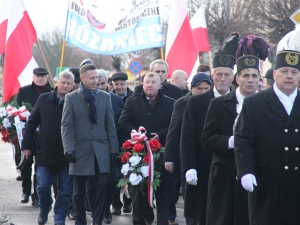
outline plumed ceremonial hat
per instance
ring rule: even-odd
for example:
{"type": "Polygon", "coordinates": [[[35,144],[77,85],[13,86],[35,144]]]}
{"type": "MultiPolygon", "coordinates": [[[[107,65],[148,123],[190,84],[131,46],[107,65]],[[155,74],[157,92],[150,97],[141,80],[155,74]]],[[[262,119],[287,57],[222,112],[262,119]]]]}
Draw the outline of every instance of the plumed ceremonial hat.
{"type": "Polygon", "coordinates": [[[117,72],[113,74],[111,78],[112,81],[119,80],[128,80],[128,75],[124,72],[117,72]]]}
{"type": "Polygon", "coordinates": [[[218,52],[216,53],[215,54],[213,58],[213,68],[220,67],[227,67],[233,69],[235,64],[235,55],[238,47],[239,39],[239,33],[237,32],[232,32],[229,37],[224,40],[223,44],[218,52]]]}
{"type": "Polygon", "coordinates": [[[208,75],[209,74],[207,74],[203,72],[198,72],[200,73],[195,74],[192,79],[191,83],[191,87],[195,87],[196,86],[202,82],[205,81],[210,84],[211,87],[212,83],[212,82],[208,75]]]}
{"type": "Polygon", "coordinates": [[[276,56],[275,69],[277,69],[283,67],[290,67],[298,69],[300,72],[300,52],[296,51],[288,50],[281,50],[283,51],[279,51],[276,56]]]}
{"type": "Polygon", "coordinates": [[[48,71],[44,68],[41,67],[33,69],[33,74],[38,75],[47,75],[48,73],[48,71]]]}
{"type": "Polygon", "coordinates": [[[79,83],[81,81],[80,78],[80,69],[75,67],[71,68],[68,70],[73,73],[74,77],[74,81],[75,83],[79,83]]]}

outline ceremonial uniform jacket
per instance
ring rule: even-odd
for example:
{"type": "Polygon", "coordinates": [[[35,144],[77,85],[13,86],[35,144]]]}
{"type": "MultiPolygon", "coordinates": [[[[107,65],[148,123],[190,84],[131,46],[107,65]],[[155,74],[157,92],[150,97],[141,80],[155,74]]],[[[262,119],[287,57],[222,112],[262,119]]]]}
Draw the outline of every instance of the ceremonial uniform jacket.
{"type": "Polygon", "coordinates": [[[236,91],[233,91],[226,95],[216,98],[211,101],[209,108],[207,112],[203,130],[202,141],[204,150],[213,153],[213,155],[209,177],[208,187],[207,212],[206,225],[245,225],[249,224],[248,213],[248,208],[247,193],[236,179],[236,170],[234,154],[234,150],[228,147],[229,138],[233,135],[233,128],[234,122],[237,116],[236,107],[238,102],[236,96],[236,91]]]}
{"type": "Polygon", "coordinates": [[[208,108],[210,102],[214,97],[213,86],[205,93],[190,97],[187,104],[182,123],[181,140],[180,145],[181,143],[180,151],[183,174],[185,174],[188,169],[196,169],[197,171],[198,181],[196,186],[187,184],[184,205],[184,216],[196,218],[200,221],[200,225],[204,225],[206,220],[206,211],[207,191],[208,179],[210,168],[212,153],[203,150],[201,138],[205,118],[208,108]]]}
{"type": "Polygon", "coordinates": [[[300,97],[298,92],[290,115],[289,116],[272,87],[260,93],[246,98],[235,129],[235,155],[238,177],[239,178],[247,174],[251,174],[255,175],[257,182],[257,187],[254,187],[254,192],[249,194],[249,199],[250,221],[251,225],[296,225],[300,224],[300,152],[300,97]]]}

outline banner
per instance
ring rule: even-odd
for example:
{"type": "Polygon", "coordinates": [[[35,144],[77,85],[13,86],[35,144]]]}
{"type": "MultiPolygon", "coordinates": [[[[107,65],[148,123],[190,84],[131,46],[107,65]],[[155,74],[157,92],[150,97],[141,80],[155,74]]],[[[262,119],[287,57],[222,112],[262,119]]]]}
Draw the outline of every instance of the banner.
{"type": "Polygon", "coordinates": [[[130,5],[132,1],[118,0],[101,1],[93,0],[70,0],[69,4],[67,20],[65,32],[65,40],[70,43],[90,53],[105,55],[113,55],[144,49],[163,46],[162,31],[160,20],[158,0],[145,0],[137,1],[136,5],[130,5]],[[124,4],[124,2],[127,2],[127,10],[124,4]]]}

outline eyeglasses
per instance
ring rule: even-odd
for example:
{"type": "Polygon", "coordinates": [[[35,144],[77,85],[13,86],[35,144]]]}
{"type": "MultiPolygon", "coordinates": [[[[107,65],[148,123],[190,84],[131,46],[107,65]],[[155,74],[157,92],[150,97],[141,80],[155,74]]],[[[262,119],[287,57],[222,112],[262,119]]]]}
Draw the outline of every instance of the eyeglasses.
{"type": "Polygon", "coordinates": [[[157,71],[153,71],[158,74],[161,73],[163,74],[167,72],[164,70],[155,70],[157,71]]]}

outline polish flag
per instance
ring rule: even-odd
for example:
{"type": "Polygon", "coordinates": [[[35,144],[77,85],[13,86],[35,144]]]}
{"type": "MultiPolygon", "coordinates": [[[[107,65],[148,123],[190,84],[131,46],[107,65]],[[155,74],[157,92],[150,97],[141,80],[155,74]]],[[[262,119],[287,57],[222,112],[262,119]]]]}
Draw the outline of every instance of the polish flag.
{"type": "Polygon", "coordinates": [[[37,39],[36,32],[22,1],[23,0],[2,0],[0,3],[0,54],[5,53],[3,76],[3,89],[2,93],[3,97],[3,102],[7,102],[13,95],[17,93],[20,87],[30,84],[32,81],[32,74],[33,68],[37,67],[37,64],[32,55],[32,48],[37,39]]]}
{"type": "Polygon", "coordinates": [[[208,35],[207,27],[206,22],[204,10],[205,9],[201,6],[198,10],[194,15],[190,21],[191,28],[198,47],[198,51],[201,52],[209,52],[210,50],[208,35]]]}
{"type": "Polygon", "coordinates": [[[168,77],[170,78],[172,74],[175,70],[182,70],[186,72],[188,76],[191,74],[192,70],[197,58],[198,54],[198,48],[193,35],[187,12],[184,2],[184,0],[173,0],[172,3],[169,20],[169,24],[167,33],[166,46],[166,54],[165,59],[169,66],[169,72],[168,77]]]}
{"type": "MultiPolygon", "coordinates": [[[[203,6],[202,5],[194,15],[190,21],[191,28],[197,45],[198,47],[198,51],[201,52],[209,52],[210,50],[207,27],[204,10],[203,6]]],[[[199,54],[195,63],[192,70],[191,76],[189,76],[188,82],[190,83],[193,77],[197,72],[197,69],[200,64],[199,61],[199,54]]]]}

